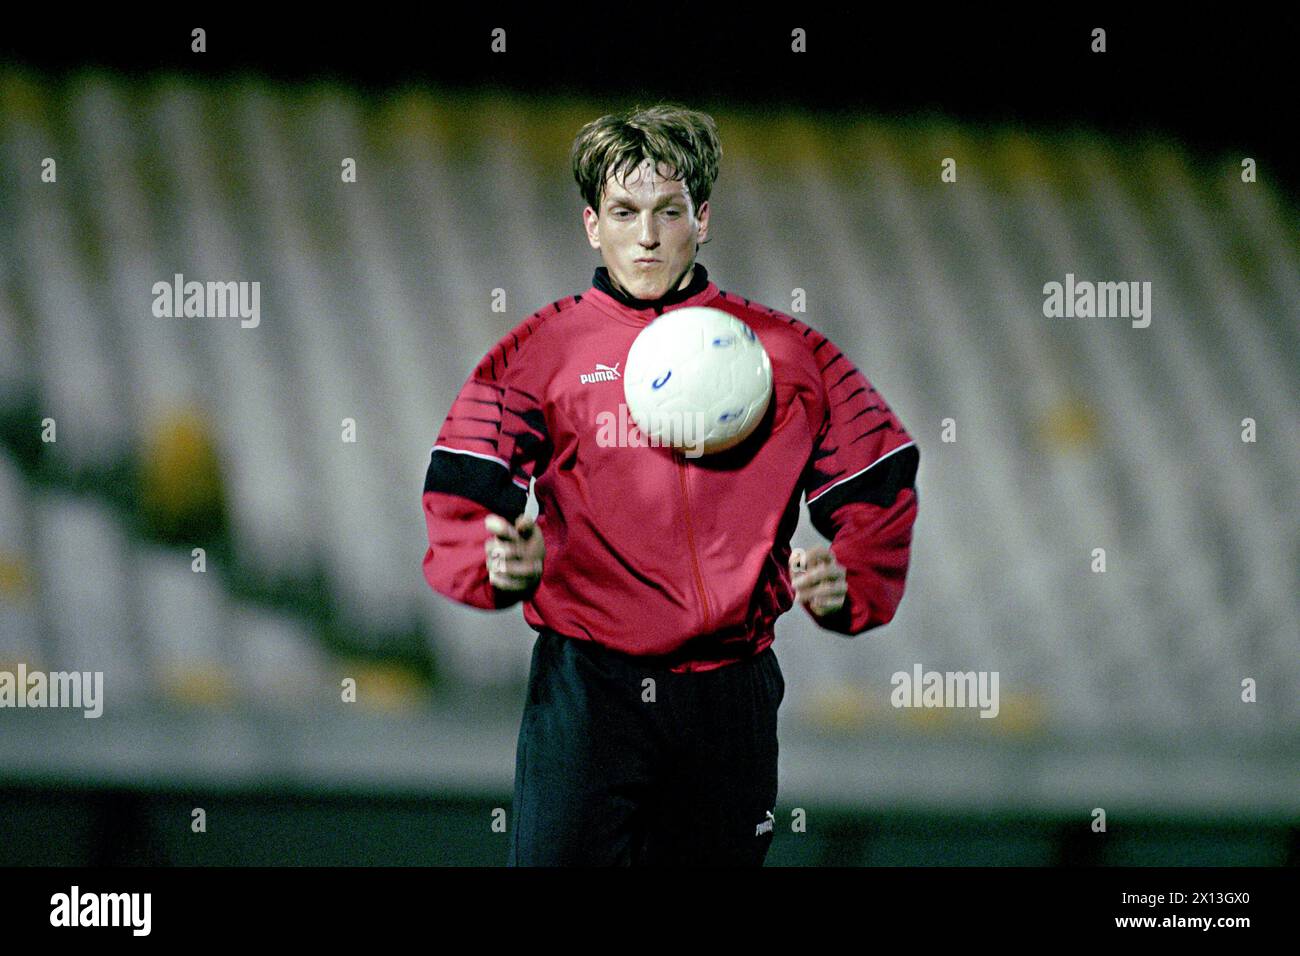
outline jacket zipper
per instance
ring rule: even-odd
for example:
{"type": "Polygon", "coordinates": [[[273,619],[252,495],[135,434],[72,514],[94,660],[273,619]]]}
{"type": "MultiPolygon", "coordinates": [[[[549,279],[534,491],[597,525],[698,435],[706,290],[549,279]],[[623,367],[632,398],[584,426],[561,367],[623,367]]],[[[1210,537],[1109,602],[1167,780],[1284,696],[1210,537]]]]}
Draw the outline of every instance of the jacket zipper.
{"type": "Polygon", "coordinates": [[[687,484],[686,463],[683,456],[674,454],[678,461],[680,467],[679,474],[685,510],[686,527],[694,574],[696,583],[704,611],[704,634],[711,633],[711,616],[700,568],[691,518],[689,494],[687,484]]]}

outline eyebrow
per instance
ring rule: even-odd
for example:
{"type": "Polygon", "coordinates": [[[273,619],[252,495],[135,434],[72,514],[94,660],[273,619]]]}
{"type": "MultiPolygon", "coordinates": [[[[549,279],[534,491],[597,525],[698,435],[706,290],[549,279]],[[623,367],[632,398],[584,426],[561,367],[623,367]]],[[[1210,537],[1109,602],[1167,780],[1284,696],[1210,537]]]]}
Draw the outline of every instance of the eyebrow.
{"type": "MultiPolygon", "coordinates": [[[[659,208],[670,204],[674,202],[685,203],[685,196],[673,194],[664,197],[657,202],[654,208],[659,208]]],[[[634,209],[639,208],[633,200],[614,197],[610,197],[606,205],[622,205],[634,209]]]]}

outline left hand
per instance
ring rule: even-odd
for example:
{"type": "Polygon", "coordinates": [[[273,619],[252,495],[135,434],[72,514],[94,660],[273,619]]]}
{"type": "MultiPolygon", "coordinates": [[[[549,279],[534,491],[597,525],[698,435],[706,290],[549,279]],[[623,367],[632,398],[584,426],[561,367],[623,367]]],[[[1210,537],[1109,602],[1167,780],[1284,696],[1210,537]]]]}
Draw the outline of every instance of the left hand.
{"type": "Polygon", "coordinates": [[[846,571],[836,560],[829,548],[820,546],[807,550],[795,548],[790,557],[790,568],[797,601],[809,607],[810,611],[819,617],[832,614],[841,609],[847,594],[846,571]]]}

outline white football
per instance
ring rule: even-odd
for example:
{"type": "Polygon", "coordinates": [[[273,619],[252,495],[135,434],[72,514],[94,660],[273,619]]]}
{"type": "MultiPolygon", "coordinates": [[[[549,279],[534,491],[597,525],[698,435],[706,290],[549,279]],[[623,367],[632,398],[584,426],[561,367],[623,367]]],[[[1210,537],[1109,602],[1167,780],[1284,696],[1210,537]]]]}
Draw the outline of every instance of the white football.
{"type": "Polygon", "coordinates": [[[755,333],[746,323],[724,311],[707,307],[687,307],[663,313],[640,332],[630,348],[623,377],[625,399],[630,417],[652,443],[686,450],[689,454],[710,454],[736,446],[753,432],[766,412],[773,390],[770,358],[755,333]]]}

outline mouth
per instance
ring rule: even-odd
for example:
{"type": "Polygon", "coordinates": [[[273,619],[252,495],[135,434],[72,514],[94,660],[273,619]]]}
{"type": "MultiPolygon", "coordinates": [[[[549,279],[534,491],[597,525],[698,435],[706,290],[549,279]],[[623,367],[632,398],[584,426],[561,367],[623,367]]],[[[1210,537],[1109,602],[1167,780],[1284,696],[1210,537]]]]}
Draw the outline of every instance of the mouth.
{"type": "Polygon", "coordinates": [[[645,265],[656,264],[661,260],[653,259],[648,259],[642,258],[635,260],[635,263],[645,265]]]}

